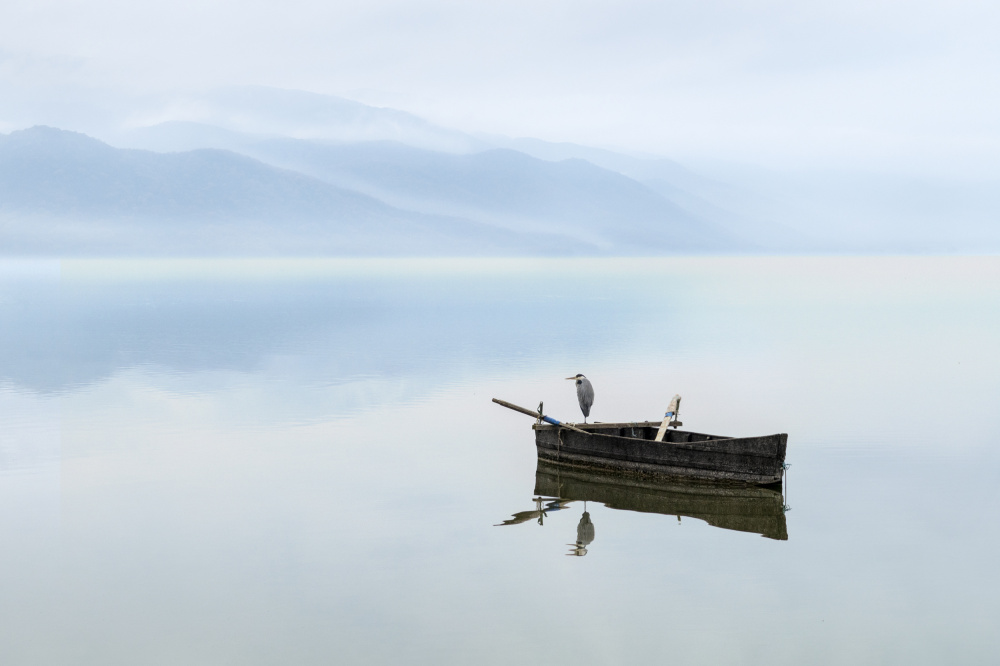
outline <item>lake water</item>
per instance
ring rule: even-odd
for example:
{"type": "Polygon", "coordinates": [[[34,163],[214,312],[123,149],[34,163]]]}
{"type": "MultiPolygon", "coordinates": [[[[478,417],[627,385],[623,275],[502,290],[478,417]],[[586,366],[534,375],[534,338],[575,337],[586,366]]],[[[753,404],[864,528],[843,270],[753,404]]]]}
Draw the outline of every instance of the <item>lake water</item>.
{"type": "Polygon", "coordinates": [[[1000,418],[1000,257],[950,258],[709,258],[648,260],[248,261],[4,261],[0,271],[0,664],[633,664],[994,664],[1000,662],[1000,418]],[[563,379],[580,371],[595,383],[594,421],[657,420],[674,392],[683,394],[682,419],[689,430],[732,435],[788,433],[789,472],[774,520],[788,535],[713,526],[700,499],[643,506],[640,492],[618,487],[615,502],[537,496],[532,419],[491,404],[494,396],[580,421],[573,385],[563,379]]]}

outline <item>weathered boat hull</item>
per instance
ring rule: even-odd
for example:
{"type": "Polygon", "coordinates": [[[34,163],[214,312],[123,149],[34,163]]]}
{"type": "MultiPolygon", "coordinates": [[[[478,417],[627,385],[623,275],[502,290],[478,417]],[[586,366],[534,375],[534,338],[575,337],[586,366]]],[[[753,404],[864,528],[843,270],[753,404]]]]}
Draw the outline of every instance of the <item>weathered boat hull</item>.
{"type": "Polygon", "coordinates": [[[654,476],[691,478],[709,481],[725,481],[761,485],[781,483],[788,435],[778,434],[758,437],[732,438],[669,429],[663,442],[654,441],[659,424],[654,422],[575,425],[589,434],[545,424],[534,424],[538,457],[554,464],[654,476]]]}
{"type": "Polygon", "coordinates": [[[557,465],[539,458],[537,465],[534,492],[536,496],[553,497],[568,501],[588,501],[600,503],[611,509],[660,514],[697,519],[719,528],[757,534],[774,540],[788,540],[783,495],[770,487],[722,485],[692,482],[688,480],[633,476],[557,465]]]}

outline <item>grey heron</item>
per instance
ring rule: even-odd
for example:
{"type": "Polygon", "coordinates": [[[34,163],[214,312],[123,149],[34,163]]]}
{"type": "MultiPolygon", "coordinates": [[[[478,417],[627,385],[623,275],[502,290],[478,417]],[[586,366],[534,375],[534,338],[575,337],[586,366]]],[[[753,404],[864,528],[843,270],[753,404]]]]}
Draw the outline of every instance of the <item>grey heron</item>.
{"type": "Polygon", "coordinates": [[[594,400],[594,391],[591,382],[582,374],[578,374],[573,377],[565,378],[568,380],[575,380],[577,394],[579,405],[584,416],[584,424],[589,416],[591,407],[594,400]]]}

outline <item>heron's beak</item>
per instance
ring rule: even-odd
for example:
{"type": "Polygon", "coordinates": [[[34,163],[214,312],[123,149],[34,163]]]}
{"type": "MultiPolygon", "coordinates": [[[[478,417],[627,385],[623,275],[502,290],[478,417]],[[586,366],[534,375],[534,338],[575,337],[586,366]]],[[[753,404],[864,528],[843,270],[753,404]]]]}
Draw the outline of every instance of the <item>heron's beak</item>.
{"type": "Polygon", "coordinates": [[[575,376],[573,377],[564,378],[567,380],[575,380],[576,378],[575,376]]]}

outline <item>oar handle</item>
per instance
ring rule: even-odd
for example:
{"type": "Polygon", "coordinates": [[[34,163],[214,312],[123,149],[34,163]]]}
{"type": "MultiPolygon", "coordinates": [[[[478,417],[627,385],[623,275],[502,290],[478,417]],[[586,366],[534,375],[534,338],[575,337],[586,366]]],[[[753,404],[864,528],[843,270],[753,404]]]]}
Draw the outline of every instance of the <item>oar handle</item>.
{"type": "Polygon", "coordinates": [[[503,400],[492,398],[493,402],[512,410],[517,411],[537,419],[539,418],[543,418],[539,412],[518,406],[503,400]]]}
{"type": "Polygon", "coordinates": [[[573,426],[559,421],[555,419],[541,414],[537,411],[527,409],[493,397],[493,402],[507,408],[541,420],[547,423],[572,430],[587,435],[591,435],[591,433],[573,426]]]}

